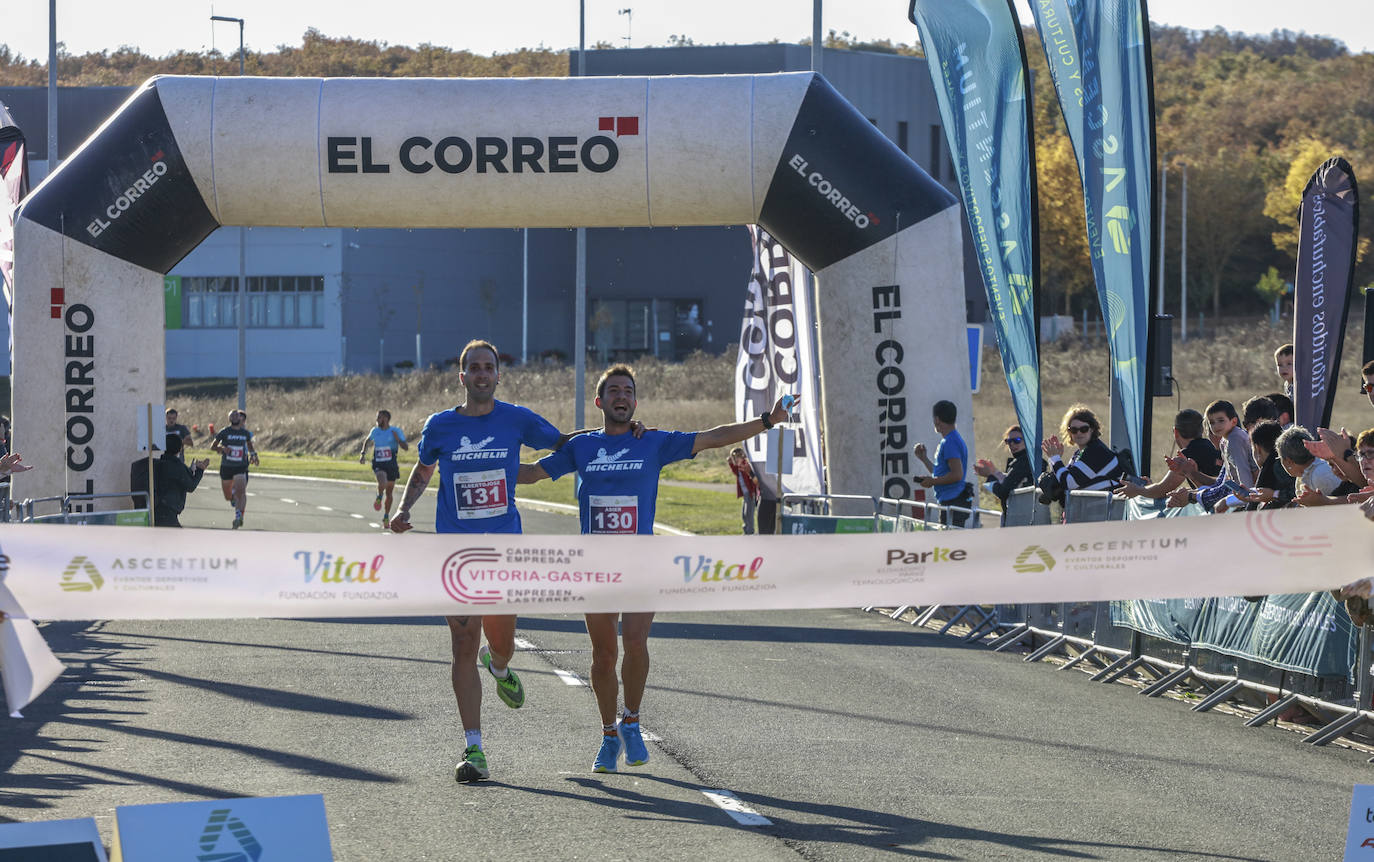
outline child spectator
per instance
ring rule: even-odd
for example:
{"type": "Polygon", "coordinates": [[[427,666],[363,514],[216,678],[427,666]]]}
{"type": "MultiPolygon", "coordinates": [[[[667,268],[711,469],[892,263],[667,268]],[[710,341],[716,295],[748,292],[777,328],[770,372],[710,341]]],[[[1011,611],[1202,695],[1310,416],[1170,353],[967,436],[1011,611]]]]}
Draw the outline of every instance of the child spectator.
{"type": "Polygon", "coordinates": [[[1248,434],[1253,427],[1263,421],[1277,421],[1279,417],[1278,411],[1271,399],[1265,396],[1254,396],[1244,402],[1241,409],[1241,425],[1248,434]]]}
{"type": "Polygon", "coordinates": [[[974,465],[974,470],[980,477],[993,480],[989,486],[993,494],[1000,500],[1004,510],[1008,499],[1013,490],[1031,485],[1033,480],[1030,461],[1021,429],[1019,425],[1013,425],[1008,428],[1001,442],[1010,452],[1004,471],[997,471],[990,460],[980,460],[974,465]]]}
{"type": "Polygon", "coordinates": [[[760,497],[760,490],[757,478],[743,448],[735,447],[730,452],[727,463],[736,479],[737,498],[742,500],[741,514],[743,525],[743,535],[754,535],[754,525],[755,509],[760,497]]]}
{"type": "Polygon", "coordinates": [[[1285,343],[1274,352],[1274,360],[1276,368],[1276,372],[1283,382],[1283,393],[1291,397],[1293,390],[1295,349],[1293,343],[1285,343]]]}
{"type": "Polygon", "coordinates": [[[924,488],[934,488],[937,501],[943,507],[942,520],[944,524],[962,527],[970,516],[968,512],[951,510],[951,508],[971,510],[973,506],[973,486],[966,481],[969,458],[968,448],[956,428],[957,408],[951,401],[943,400],[932,406],[932,419],[935,430],[943,437],[935,453],[934,463],[927,457],[925,444],[917,442],[912,451],[932,475],[913,477],[924,488]]]}
{"type": "Polygon", "coordinates": [[[1264,396],[1273,403],[1279,415],[1277,420],[1281,427],[1285,430],[1293,424],[1294,405],[1289,395],[1279,392],[1264,396]]]}
{"type": "Polygon", "coordinates": [[[1257,459],[1261,464],[1255,487],[1255,493],[1241,498],[1250,508],[1276,508],[1288,505],[1295,497],[1295,479],[1282,467],[1277,450],[1277,442],[1284,430],[1278,422],[1266,420],[1257,424],[1250,432],[1252,448],[1257,459]]]}
{"type": "Polygon", "coordinates": [[[1247,489],[1253,487],[1258,468],[1250,443],[1248,435],[1240,426],[1240,420],[1232,403],[1225,400],[1216,400],[1207,406],[1206,413],[1213,441],[1220,439],[1219,447],[1223,456],[1223,474],[1225,479],[1232,481],[1247,489]]]}
{"type": "MultiPolygon", "coordinates": [[[[1167,497],[1187,481],[1195,487],[1209,485],[1216,481],[1222,470],[1222,454],[1203,434],[1203,415],[1196,410],[1184,409],[1176,414],[1173,432],[1176,445],[1180,450],[1178,458],[1187,461],[1186,469],[1175,470],[1171,468],[1163,478],[1147,487],[1124,481],[1119,492],[1123,497],[1141,496],[1154,499],[1167,497]]],[[[1166,459],[1166,463],[1176,459],[1166,459]]]]}

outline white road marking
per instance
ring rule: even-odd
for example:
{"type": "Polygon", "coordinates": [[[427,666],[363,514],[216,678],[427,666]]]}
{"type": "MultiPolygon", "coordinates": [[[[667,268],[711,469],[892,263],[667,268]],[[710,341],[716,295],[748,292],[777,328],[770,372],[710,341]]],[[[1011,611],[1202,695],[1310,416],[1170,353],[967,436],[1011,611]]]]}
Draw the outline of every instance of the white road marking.
{"type": "Polygon", "coordinates": [[[650,742],[661,742],[663,738],[651,731],[645,730],[641,733],[643,740],[650,742]]]}
{"type": "Polygon", "coordinates": [[[538,648],[531,642],[522,638],[516,637],[513,642],[518,649],[529,650],[535,650],[538,648]]]}
{"type": "Polygon", "coordinates": [[[287,498],[280,498],[280,502],[288,504],[296,505],[297,501],[287,498]]]}
{"type": "Polygon", "coordinates": [[[247,496],[252,497],[257,496],[256,492],[245,492],[247,496]]]}
{"type": "Polygon", "coordinates": [[[771,821],[751,809],[728,790],[713,790],[701,788],[701,792],[711,801],[723,810],[740,825],[749,826],[772,826],[771,821]]]}
{"type": "Polygon", "coordinates": [[[334,511],[332,507],[322,505],[318,505],[315,507],[319,510],[329,512],[334,511]]]}
{"type": "Polygon", "coordinates": [[[360,514],[354,513],[350,513],[350,517],[357,519],[365,519],[365,516],[360,514]]]}
{"type": "Polygon", "coordinates": [[[566,685],[573,686],[581,686],[585,685],[584,681],[575,674],[559,669],[555,669],[555,673],[566,685]]]}

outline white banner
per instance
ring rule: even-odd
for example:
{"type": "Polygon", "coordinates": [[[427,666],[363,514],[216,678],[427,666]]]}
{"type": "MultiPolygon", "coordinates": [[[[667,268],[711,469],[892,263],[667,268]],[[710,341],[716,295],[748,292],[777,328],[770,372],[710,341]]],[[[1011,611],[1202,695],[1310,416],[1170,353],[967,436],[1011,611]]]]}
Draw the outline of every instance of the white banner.
{"type": "Polygon", "coordinates": [[[1374,527],[1354,506],[1208,517],[999,529],[819,536],[593,536],[300,534],[263,532],[229,539],[221,530],[158,530],[153,544],[145,530],[130,527],[19,525],[0,528],[0,545],[9,562],[0,611],[37,620],[357,617],[466,614],[737,610],[943,604],[1056,602],[1304,592],[1330,588],[1365,575],[1374,552],[1374,527]]]}
{"type": "MultiPolygon", "coordinates": [[[[813,312],[806,268],[761,227],[750,225],[753,260],[737,361],[735,401],[736,421],[747,421],[766,411],[785,393],[801,396],[792,471],[783,475],[783,493],[824,494],[820,416],[821,394],[817,378],[813,312]]],[[[773,490],[777,471],[776,457],[767,461],[766,439],[761,435],[742,444],[761,482],[773,490]]]]}

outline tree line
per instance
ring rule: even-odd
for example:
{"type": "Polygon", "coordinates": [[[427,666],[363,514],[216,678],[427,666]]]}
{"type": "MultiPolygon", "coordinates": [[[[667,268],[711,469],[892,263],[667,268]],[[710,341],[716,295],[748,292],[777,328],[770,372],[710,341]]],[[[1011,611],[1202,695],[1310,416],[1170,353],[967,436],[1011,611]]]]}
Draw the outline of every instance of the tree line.
{"type": "MultiPolygon", "coordinates": [[[[1353,54],[1338,40],[1287,31],[1258,35],[1151,25],[1158,153],[1172,153],[1167,173],[1169,201],[1164,235],[1169,310],[1177,310],[1182,210],[1180,203],[1182,168],[1187,163],[1188,300],[1191,310],[1255,312],[1269,305],[1296,268],[1298,203],[1305,183],[1319,164],[1332,155],[1345,156],[1361,180],[1374,160],[1374,54],[1353,54]]],[[[1071,314],[1098,306],[1087,251],[1079,173],[1035,29],[1023,30],[1033,81],[1033,106],[1039,188],[1042,308],[1071,314]]],[[[540,47],[487,56],[430,44],[413,47],[327,36],[312,27],[299,44],[245,55],[246,74],[278,76],[481,77],[567,75],[570,52],[540,47]]],[[[73,55],[59,51],[58,76],[63,86],[136,85],[156,74],[208,75],[237,73],[237,53],[178,51],[158,59],[133,48],[73,55]]],[[[46,64],[19,56],[0,43],[0,86],[44,86],[46,64]]],[[[830,48],[921,56],[920,45],[861,40],[832,30],[824,42],[830,48]]],[[[1366,255],[1372,231],[1367,219],[1362,229],[1356,285],[1374,283],[1374,262],[1366,255]]],[[[673,36],[673,45],[693,45],[690,37],[673,36]]]]}

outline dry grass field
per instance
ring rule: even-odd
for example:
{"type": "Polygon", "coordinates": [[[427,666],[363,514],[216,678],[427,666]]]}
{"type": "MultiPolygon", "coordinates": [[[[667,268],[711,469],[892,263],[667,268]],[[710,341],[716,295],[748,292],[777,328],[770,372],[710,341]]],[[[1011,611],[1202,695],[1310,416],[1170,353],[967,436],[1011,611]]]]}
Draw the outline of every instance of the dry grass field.
{"type": "MultiPolygon", "coordinates": [[[[424,371],[390,377],[359,375],[312,381],[249,384],[248,414],[260,449],[290,453],[334,455],[355,454],[363,435],[372,426],[376,409],[385,406],[411,437],[417,435],[427,415],[462,400],[456,372],[424,371]]],[[[1174,344],[1175,397],[1155,399],[1153,429],[1154,472],[1172,445],[1172,418],[1180,405],[1201,410],[1214,398],[1228,398],[1238,407],[1249,396],[1278,390],[1279,381],[1273,370],[1272,351],[1291,334],[1262,320],[1224,320],[1217,335],[1210,327],[1205,336],[1174,344]]],[[[635,363],[640,401],[639,416],[654,427],[697,430],[733,420],[733,355],[711,357],[699,355],[675,365],[648,358],[635,363]]],[[[1068,406],[1082,401],[1107,418],[1108,363],[1105,343],[1099,338],[1068,338],[1044,345],[1042,366],[1047,434],[1054,430],[1068,406]]],[[[573,426],[574,374],[569,366],[533,365],[503,369],[499,397],[531,407],[565,430],[573,426]]],[[[983,353],[983,390],[974,396],[974,440],[977,454],[1000,465],[1006,456],[997,444],[1014,415],[995,348],[983,353]]],[[[1357,389],[1363,335],[1361,302],[1355,301],[1347,333],[1333,423],[1355,432],[1374,425],[1374,410],[1357,389]]],[[[217,385],[215,396],[204,395],[204,385],[174,382],[169,388],[168,403],[179,407],[183,423],[200,425],[202,440],[209,421],[221,425],[234,400],[232,386],[217,385]]],[[[723,482],[729,479],[721,458],[701,458],[673,476],[723,482]]],[[[599,415],[592,402],[594,378],[588,382],[587,424],[595,425],[599,415]]],[[[932,446],[937,441],[933,429],[919,422],[915,434],[932,446]]]]}

